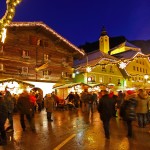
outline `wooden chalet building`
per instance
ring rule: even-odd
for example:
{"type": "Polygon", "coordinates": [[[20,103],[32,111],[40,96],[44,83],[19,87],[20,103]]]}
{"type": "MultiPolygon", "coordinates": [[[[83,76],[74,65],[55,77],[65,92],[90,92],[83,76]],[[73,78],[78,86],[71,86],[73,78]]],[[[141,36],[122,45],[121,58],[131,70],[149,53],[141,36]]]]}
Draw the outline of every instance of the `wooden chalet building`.
{"type": "Polygon", "coordinates": [[[54,83],[58,83],[62,81],[67,82],[73,82],[72,76],[73,70],[72,68],[73,64],[73,59],[78,56],[84,55],[84,52],[71,43],[48,26],[42,22],[12,22],[7,29],[7,36],[4,44],[0,43],[0,81],[9,78],[13,78],[24,81],[28,81],[54,83]]]}

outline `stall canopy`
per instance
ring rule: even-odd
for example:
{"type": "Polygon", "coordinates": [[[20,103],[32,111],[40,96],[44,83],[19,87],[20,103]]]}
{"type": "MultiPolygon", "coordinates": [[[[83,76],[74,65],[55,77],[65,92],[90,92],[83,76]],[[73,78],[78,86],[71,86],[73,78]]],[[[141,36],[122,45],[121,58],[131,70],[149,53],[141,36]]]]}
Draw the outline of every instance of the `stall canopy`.
{"type": "Polygon", "coordinates": [[[8,78],[10,79],[6,79],[0,80],[0,83],[3,84],[7,82],[10,83],[8,82],[14,83],[12,82],[17,82],[18,84],[22,84],[30,87],[33,88],[35,86],[33,84],[27,83],[27,82],[16,79],[12,78],[8,78]]]}
{"type": "Polygon", "coordinates": [[[57,87],[57,85],[53,87],[54,89],[67,88],[71,88],[79,85],[83,86],[92,87],[89,85],[81,82],[79,83],[72,83],[59,85],[57,87]]]}
{"type": "Polygon", "coordinates": [[[97,83],[99,84],[88,84],[92,87],[103,86],[107,86],[106,85],[102,83],[97,83]]]}

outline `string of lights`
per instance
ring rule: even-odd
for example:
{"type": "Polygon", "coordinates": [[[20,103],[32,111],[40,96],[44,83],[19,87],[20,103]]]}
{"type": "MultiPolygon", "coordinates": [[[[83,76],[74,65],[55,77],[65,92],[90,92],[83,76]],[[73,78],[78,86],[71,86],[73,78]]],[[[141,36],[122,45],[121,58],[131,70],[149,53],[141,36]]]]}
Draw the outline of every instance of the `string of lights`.
{"type": "Polygon", "coordinates": [[[150,55],[150,54],[143,54],[139,52],[134,56],[134,57],[126,59],[124,58],[122,58],[118,60],[114,60],[103,58],[97,63],[94,65],[90,65],[90,61],[88,64],[89,65],[85,65],[77,67],[75,70],[86,69],[86,71],[88,67],[88,71],[93,69],[97,66],[101,66],[114,65],[119,65],[119,68],[124,69],[127,65],[129,63],[132,61],[134,61],[141,58],[142,59],[148,59],[149,61],[150,55]],[[103,61],[106,60],[105,62],[103,61]]]}
{"type": "Polygon", "coordinates": [[[6,29],[7,27],[11,22],[15,14],[15,10],[16,6],[23,0],[6,0],[6,4],[7,8],[6,6],[6,11],[4,15],[0,20],[0,38],[2,43],[4,43],[6,36],[6,29]]]}
{"type": "Polygon", "coordinates": [[[63,41],[68,45],[83,55],[85,55],[85,52],[81,49],[80,49],[74,45],[70,42],[55,31],[48,26],[46,25],[42,22],[14,22],[12,23],[8,26],[13,27],[14,26],[18,27],[25,26],[23,27],[27,27],[31,26],[29,27],[33,26],[32,27],[36,26],[43,27],[43,28],[57,37],[61,40],[63,41]]]}

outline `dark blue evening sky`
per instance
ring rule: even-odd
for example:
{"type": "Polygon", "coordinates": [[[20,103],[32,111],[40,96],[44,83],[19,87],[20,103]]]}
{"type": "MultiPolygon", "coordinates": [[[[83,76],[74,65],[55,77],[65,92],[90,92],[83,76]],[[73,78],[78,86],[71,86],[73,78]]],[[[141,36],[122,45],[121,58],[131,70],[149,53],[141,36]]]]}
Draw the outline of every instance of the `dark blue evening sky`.
{"type": "MultiPolygon", "coordinates": [[[[106,27],[109,36],[111,37],[123,35],[129,40],[135,40],[140,39],[145,40],[150,39],[150,0],[23,0],[16,8],[16,13],[13,21],[42,21],[58,33],[77,46],[85,43],[86,42],[92,42],[98,40],[100,35],[101,29],[103,25],[106,27]]],[[[6,3],[5,5],[6,0],[0,0],[0,17],[4,16],[5,7],[6,9],[6,3]]]]}

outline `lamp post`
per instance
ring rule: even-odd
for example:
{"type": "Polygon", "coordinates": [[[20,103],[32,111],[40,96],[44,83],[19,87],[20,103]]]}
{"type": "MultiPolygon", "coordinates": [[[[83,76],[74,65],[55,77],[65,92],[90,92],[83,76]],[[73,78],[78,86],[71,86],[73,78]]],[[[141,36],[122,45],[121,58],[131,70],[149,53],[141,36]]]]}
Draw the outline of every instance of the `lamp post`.
{"type": "Polygon", "coordinates": [[[88,83],[88,73],[91,72],[91,67],[89,66],[86,67],[87,80],[87,85],[88,83]]]}
{"type": "Polygon", "coordinates": [[[149,77],[149,75],[144,75],[145,83],[146,86],[147,80],[149,77]]]}

